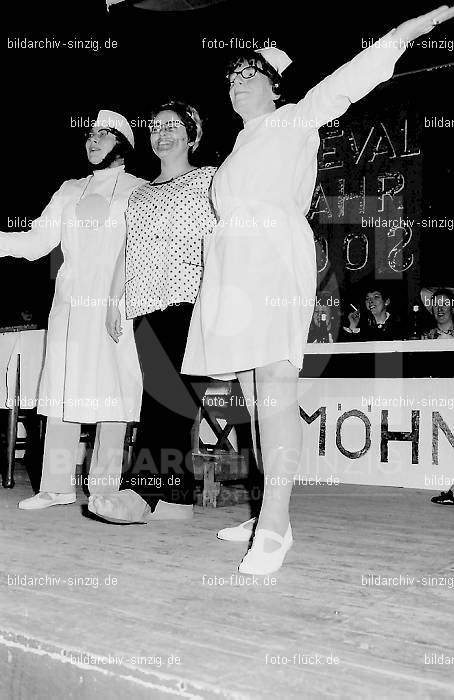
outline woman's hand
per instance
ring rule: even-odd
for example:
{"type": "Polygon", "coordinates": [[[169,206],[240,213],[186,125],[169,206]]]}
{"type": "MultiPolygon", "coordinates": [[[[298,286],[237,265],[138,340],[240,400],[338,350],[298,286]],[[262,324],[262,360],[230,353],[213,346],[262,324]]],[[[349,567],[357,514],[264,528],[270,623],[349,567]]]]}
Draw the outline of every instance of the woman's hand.
{"type": "Polygon", "coordinates": [[[430,32],[438,25],[454,17],[454,9],[444,5],[428,13],[409,20],[398,26],[392,36],[393,40],[397,40],[405,44],[416,39],[421,36],[430,32]]]}
{"type": "Polygon", "coordinates": [[[349,320],[351,330],[355,330],[358,326],[360,319],[360,312],[358,311],[354,311],[347,315],[349,320]]]}
{"type": "Polygon", "coordinates": [[[106,315],[106,321],[105,323],[107,331],[111,338],[117,343],[122,334],[121,319],[121,314],[119,309],[117,305],[112,305],[108,307],[106,315]]]}

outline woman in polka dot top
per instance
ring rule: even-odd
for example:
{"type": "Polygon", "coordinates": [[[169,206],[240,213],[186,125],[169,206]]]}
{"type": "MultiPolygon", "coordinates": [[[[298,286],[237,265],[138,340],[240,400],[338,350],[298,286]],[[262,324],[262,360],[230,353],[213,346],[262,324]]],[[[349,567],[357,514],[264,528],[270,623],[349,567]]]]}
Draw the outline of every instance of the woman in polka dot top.
{"type": "MultiPolygon", "coordinates": [[[[138,430],[133,470],[125,477],[122,490],[112,498],[94,499],[93,511],[107,520],[131,522],[192,517],[194,490],[191,430],[207,383],[205,379],[180,374],[189,325],[202,274],[203,238],[210,235],[216,221],[209,197],[211,181],[216,169],[212,167],[196,167],[189,162],[190,154],[198,147],[202,134],[200,117],[194,108],[183,102],[172,101],[161,105],[151,116],[150,137],[152,149],[161,162],[161,173],[151,182],[147,182],[132,193],[126,215],[128,229],[125,258],[119,258],[111,290],[113,298],[120,298],[125,291],[126,318],[136,318],[136,340],[143,373],[144,389],[140,426],[138,430]]],[[[106,326],[110,335],[117,343],[122,332],[120,315],[117,306],[108,309],[106,326]]]]}

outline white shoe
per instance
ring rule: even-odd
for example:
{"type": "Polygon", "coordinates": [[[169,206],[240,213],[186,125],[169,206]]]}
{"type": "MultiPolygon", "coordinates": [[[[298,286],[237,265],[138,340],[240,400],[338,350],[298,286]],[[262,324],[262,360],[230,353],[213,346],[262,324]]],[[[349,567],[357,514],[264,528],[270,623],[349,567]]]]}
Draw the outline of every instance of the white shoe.
{"type": "Polygon", "coordinates": [[[76,502],[76,497],[75,493],[64,493],[40,492],[32,497],[23,500],[18,503],[18,509],[31,510],[44,509],[56,505],[67,505],[76,502]]]}
{"type": "Polygon", "coordinates": [[[290,523],[284,537],[272,531],[264,529],[257,529],[254,538],[252,546],[243,559],[238,568],[240,573],[260,575],[265,575],[273,573],[281,568],[285,556],[292,545],[293,541],[291,526],[290,523]],[[266,539],[270,539],[280,544],[280,547],[271,552],[264,552],[264,544],[266,539]]]}
{"type": "Polygon", "coordinates": [[[252,518],[236,526],[222,529],[217,532],[217,537],[222,540],[230,541],[235,542],[247,542],[252,538],[253,525],[251,529],[244,527],[250,523],[254,524],[257,518],[252,518]]]}

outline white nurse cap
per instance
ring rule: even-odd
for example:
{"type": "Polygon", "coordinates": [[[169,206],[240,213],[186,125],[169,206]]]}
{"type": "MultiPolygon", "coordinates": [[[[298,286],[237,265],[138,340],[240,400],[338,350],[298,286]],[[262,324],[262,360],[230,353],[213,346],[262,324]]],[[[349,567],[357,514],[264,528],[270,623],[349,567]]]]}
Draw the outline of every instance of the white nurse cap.
{"type": "Polygon", "coordinates": [[[93,127],[114,129],[123,134],[134,148],[134,137],[133,132],[128,122],[125,117],[118,113],[110,110],[100,110],[96,120],[93,124],[93,127]]]}
{"type": "Polygon", "coordinates": [[[277,71],[280,76],[282,73],[292,62],[289,56],[282,50],[275,47],[264,47],[255,51],[258,53],[277,71]]]}

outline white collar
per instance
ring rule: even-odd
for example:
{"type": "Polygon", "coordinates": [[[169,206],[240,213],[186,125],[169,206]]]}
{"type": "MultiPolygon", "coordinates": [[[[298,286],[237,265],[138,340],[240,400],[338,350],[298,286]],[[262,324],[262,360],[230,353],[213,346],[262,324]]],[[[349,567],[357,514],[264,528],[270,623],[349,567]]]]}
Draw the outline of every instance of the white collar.
{"type": "Polygon", "coordinates": [[[124,164],[121,165],[110,168],[106,168],[99,170],[94,170],[93,175],[94,179],[99,180],[107,180],[111,177],[117,176],[126,169],[124,164]]]}
{"type": "Polygon", "coordinates": [[[385,320],[381,322],[380,323],[376,321],[377,326],[380,328],[386,323],[390,316],[390,313],[386,311],[385,314],[385,320]]]}

